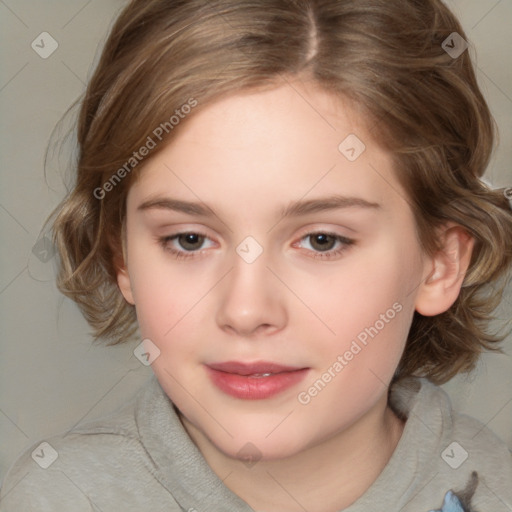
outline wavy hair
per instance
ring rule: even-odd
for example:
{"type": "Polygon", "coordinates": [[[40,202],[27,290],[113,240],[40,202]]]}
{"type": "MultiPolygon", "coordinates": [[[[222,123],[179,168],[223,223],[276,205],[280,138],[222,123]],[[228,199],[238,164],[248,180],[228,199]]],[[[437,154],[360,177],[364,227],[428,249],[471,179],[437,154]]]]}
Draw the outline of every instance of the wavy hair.
{"type": "MultiPolygon", "coordinates": [[[[132,159],[158,126],[167,126],[162,141],[167,142],[187,123],[186,119],[170,126],[169,120],[194,99],[201,106],[241,89],[274,87],[280,77],[306,76],[324,89],[347,98],[363,112],[373,137],[393,154],[397,177],[407,192],[423,249],[430,255],[439,249],[434,229],[450,220],[463,227],[475,240],[472,258],[458,299],[447,312],[430,318],[415,313],[406,345],[395,378],[418,374],[441,384],[460,372],[472,369],[483,349],[495,350],[502,337],[488,332],[490,319],[503,291],[496,284],[512,263],[512,213],[502,191],[493,191],[481,182],[493,148],[495,125],[478,85],[468,50],[454,58],[442,48],[453,32],[467,39],[456,17],[438,0],[132,0],[121,12],[111,30],[81,104],[77,132],[79,150],[75,186],[54,212],[53,230],[60,261],[58,288],[79,305],[95,335],[111,344],[128,340],[137,330],[135,309],[125,301],[117,285],[116,271],[121,261],[127,191],[144,165],[132,159]],[[100,198],[101,190],[109,190],[107,198],[100,198]]],[[[150,151],[152,157],[166,145],[162,143],[150,151]]]]}

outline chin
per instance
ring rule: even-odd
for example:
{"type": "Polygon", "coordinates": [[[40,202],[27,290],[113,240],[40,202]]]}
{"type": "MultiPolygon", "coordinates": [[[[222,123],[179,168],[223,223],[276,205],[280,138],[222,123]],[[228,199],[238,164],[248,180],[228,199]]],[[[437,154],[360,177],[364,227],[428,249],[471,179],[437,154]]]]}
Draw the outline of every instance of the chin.
{"type": "Polygon", "coordinates": [[[245,429],[238,427],[232,430],[237,433],[234,438],[226,439],[225,435],[220,439],[209,437],[211,443],[215,445],[219,451],[231,458],[245,462],[250,461],[270,461],[284,459],[295,455],[306,449],[309,445],[306,439],[297,437],[297,432],[301,432],[301,429],[290,432],[283,429],[280,433],[276,432],[269,435],[272,430],[267,427],[263,428],[256,432],[254,428],[245,429]]]}
{"type": "Polygon", "coordinates": [[[300,444],[296,445],[283,445],[281,438],[276,443],[271,443],[267,441],[250,440],[248,439],[244,441],[240,440],[228,446],[217,446],[226,456],[240,461],[248,465],[254,464],[260,461],[272,461],[285,459],[299,453],[303,448],[300,444]]]}

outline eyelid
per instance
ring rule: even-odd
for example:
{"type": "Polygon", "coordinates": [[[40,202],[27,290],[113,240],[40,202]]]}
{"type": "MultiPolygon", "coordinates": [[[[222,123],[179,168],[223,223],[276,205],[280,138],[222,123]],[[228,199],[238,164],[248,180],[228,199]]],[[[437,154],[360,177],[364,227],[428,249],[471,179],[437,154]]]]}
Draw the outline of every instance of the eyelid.
{"type": "Polygon", "coordinates": [[[299,238],[297,242],[294,242],[293,246],[310,237],[321,234],[332,238],[342,246],[337,249],[331,249],[324,251],[307,250],[307,252],[312,254],[312,259],[335,260],[353,245],[355,244],[355,240],[328,230],[316,229],[308,231],[299,238]]]}
{"type": "MultiPolygon", "coordinates": [[[[336,249],[330,249],[325,251],[305,250],[312,254],[311,258],[328,260],[335,259],[355,243],[355,240],[328,229],[316,228],[309,227],[309,229],[305,228],[303,232],[292,245],[293,247],[303,240],[320,234],[334,238],[336,242],[341,243],[343,247],[336,249]]],[[[185,229],[169,235],[157,238],[163,249],[169,252],[177,259],[193,259],[201,256],[208,249],[201,249],[193,251],[180,250],[169,246],[170,243],[183,235],[192,234],[197,235],[206,240],[215,241],[201,229],[185,229]]]]}
{"type": "Polygon", "coordinates": [[[319,223],[310,225],[300,229],[298,237],[300,239],[307,235],[319,233],[328,234],[332,236],[337,236],[348,240],[352,237],[347,235],[342,234],[344,230],[352,232],[356,231],[348,227],[341,226],[331,227],[327,227],[325,224],[319,223]]]}
{"type": "MultiPolygon", "coordinates": [[[[157,239],[162,243],[168,243],[177,239],[181,236],[193,234],[205,239],[206,240],[214,241],[210,236],[203,231],[199,229],[191,229],[189,230],[181,230],[171,234],[163,236],[158,236],[157,239]]],[[[192,254],[197,254],[205,250],[201,249],[196,251],[178,251],[180,252],[192,254]]]]}

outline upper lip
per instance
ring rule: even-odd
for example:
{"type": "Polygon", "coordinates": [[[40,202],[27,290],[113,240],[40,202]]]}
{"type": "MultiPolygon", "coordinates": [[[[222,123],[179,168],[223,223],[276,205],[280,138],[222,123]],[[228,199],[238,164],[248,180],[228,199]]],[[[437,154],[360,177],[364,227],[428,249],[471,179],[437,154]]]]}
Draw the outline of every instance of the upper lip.
{"type": "Polygon", "coordinates": [[[245,376],[243,375],[262,374],[273,374],[277,373],[295,371],[305,369],[302,367],[297,367],[287,366],[272,362],[261,361],[249,363],[233,361],[226,361],[228,362],[223,362],[207,364],[208,367],[215,370],[245,376]]]}

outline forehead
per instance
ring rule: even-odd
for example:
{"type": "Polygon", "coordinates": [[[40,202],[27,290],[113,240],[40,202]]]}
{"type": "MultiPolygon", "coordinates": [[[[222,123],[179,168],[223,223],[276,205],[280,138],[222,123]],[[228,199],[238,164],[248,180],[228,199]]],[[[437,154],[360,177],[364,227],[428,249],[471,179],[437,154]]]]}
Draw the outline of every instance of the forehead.
{"type": "Polygon", "coordinates": [[[145,165],[131,195],[136,197],[139,202],[166,193],[196,201],[200,200],[212,205],[225,202],[242,207],[246,211],[267,206],[274,209],[273,203],[284,205],[290,201],[302,198],[309,199],[334,193],[349,196],[356,196],[371,202],[388,203],[405,198],[405,193],[395,178],[390,155],[373,140],[366,127],[367,121],[347,100],[329,93],[311,84],[289,82],[266,91],[246,91],[228,96],[201,108],[201,103],[169,144],[145,165]]]}

